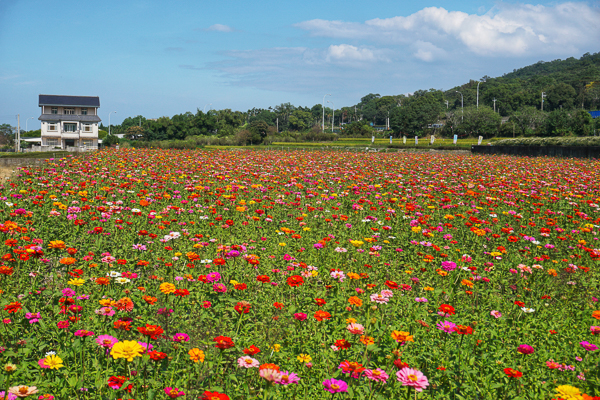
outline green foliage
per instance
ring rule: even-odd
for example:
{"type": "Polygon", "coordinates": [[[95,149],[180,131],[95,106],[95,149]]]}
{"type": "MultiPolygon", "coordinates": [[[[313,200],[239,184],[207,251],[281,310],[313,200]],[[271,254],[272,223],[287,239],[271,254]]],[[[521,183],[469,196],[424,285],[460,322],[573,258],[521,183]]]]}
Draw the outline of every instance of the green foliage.
{"type": "Polygon", "coordinates": [[[505,139],[494,142],[494,145],[512,146],[600,146],[600,137],[552,137],[548,138],[533,137],[527,138],[505,139]]]}

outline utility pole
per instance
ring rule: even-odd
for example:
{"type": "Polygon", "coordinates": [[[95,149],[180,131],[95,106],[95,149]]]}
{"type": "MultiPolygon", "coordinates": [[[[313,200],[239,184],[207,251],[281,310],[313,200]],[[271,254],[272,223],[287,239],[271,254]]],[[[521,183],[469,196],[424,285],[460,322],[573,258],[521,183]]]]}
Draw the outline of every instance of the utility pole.
{"type": "Polygon", "coordinates": [[[18,114],[17,117],[18,122],[17,127],[17,133],[16,137],[17,137],[16,143],[16,147],[15,151],[18,152],[20,152],[20,114],[18,114]]]}
{"type": "Polygon", "coordinates": [[[449,104],[448,100],[445,100],[446,106],[447,104],[447,110],[449,108],[449,104]]]}
{"type": "Polygon", "coordinates": [[[279,132],[278,129],[278,117],[276,120],[276,124],[277,128],[276,127],[277,130],[277,134],[279,132]]]}
{"type": "Polygon", "coordinates": [[[496,112],[496,99],[495,98],[493,99],[494,105],[494,112],[496,112]]]}
{"type": "Polygon", "coordinates": [[[541,111],[543,111],[544,103],[544,98],[547,97],[545,93],[546,92],[542,92],[541,97],[541,111]]]}

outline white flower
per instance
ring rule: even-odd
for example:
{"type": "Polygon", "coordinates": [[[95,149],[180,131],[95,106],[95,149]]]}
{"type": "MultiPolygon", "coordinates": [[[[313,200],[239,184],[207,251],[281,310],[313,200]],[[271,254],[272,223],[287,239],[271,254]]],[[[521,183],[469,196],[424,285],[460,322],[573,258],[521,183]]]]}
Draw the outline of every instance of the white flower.
{"type": "Polygon", "coordinates": [[[115,279],[115,282],[120,284],[124,284],[130,282],[130,279],[123,277],[119,277],[115,279]]]}
{"type": "Polygon", "coordinates": [[[47,357],[54,355],[56,355],[56,352],[54,351],[48,351],[50,352],[46,352],[45,355],[47,357]]]}
{"type": "Polygon", "coordinates": [[[531,313],[535,312],[535,310],[531,308],[523,307],[521,307],[522,311],[526,313],[531,313]]]}
{"type": "Polygon", "coordinates": [[[13,207],[14,204],[10,202],[5,202],[5,204],[9,207],[13,207]]]}
{"type": "Polygon", "coordinates": [[[115,271],[111,271],[107,273],[108,278],[109,277],[116,278],[121,276],[121,273],[115,271]]]}
{"type": "Polygon", "coordinates": [[[208,216],[202,216],[198,217],[200,220],[205,220],[209,218],[208,216]]]}
{"type": "Polygon", "coordinates": [[[208,259],[205,259],[201,260],[202,265],[203,264],[207,264],[212,262],[212,260],[208,259]]]}
{"type": "Polygon", "coordinates": [[[130,210],[134,213],[138,213],[142,211],[141,210],[136,208],[132,208],[134,209],[130,210]]]}

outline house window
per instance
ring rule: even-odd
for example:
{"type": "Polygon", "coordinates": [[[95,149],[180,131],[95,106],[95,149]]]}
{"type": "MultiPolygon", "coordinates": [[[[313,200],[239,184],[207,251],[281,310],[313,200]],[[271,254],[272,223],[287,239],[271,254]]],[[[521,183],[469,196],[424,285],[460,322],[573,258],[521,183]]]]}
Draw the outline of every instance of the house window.
{"type": "Polygon", "coordinates": [[[59,139],[46,139],[46,145],[49,146],[57,146],[59,145],[58,140],[59,139]]]}
{"type": "Polygon", "coordinates": [[[81,115],[88,115],[88,109],[86,108],[82,108],[81,111],[81,115]]]}
{"type": "Polygon", "coordinates": [[[83,145],[84,147],[89,148],[94,147],[94,143],[93,140],[83,140],[83,145]]]}
{"type": "Polygon", "coordinates": [[[75,132],[78,124],[66,123],[64,125],[64,132],[75,132]]]}
{"type": "Polygon", "coordinates": [[[54,123],[49,123],[48,126],[48,131],[57,131],[57,125],[54,123]]]}
{"type": "Polygon", "coordinates": [[[83,132],[92,132],[92,128],[91,124],[82,124],[82,128],[83,132]]]}
{"type": "Polygon", "coordinates": [[[51,114],[58,114],[58,108],[56,107],[52,107],[51,110],[51,114]]]}
{"type": "Polygon", "coordinates": [[[73,115],[75,114],[75,110],[71,108],[65,108],[64,110],[64,114],[69,115],[73,115]]]}

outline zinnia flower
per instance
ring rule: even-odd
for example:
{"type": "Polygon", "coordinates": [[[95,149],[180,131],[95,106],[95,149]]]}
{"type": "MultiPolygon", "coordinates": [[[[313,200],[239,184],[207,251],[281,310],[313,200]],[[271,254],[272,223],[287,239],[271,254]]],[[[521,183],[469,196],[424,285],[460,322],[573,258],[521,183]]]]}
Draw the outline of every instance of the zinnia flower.
{"type": "Polygon", "coordinates": [[[357,335],[362,335],[364,332],[364,326],[363,326],[360,324],[354,323],[352,323],[347,326],[347,330],[351,333],[357,335]]]}
{"type": "Polygon", "coordinates": [[[290,373],[289,371],[283,371],[285,372],[280,372],[280,377],[275,382],[276,384],[285,385],[294,384],[298,384],[300,380],[299,376],[298,375],[294,373],[290,373]]]}
{"type": "Polygon", "coordinates": [[[560,386],[559,386],[555,389],[563,400],[580,400],[583,398],[579,389],[575,387],[568,385],[562,385],[560,386]]]}
{"type": "Polygon", "coordinates": [[[518,352],[521,354],[532,354],[534,353],[534,349],[532,346],[525,344],[518,346],[517,351],[518,352]]]}
{"type": "Polygon", "coordinates": [[[26,397],[32,394],[34,394],[38,392],[37,388],[34,386],[29,387],[29,386],[22,385],[20,386],[15,386],[8,389],[9,393],[11,393],[17,396],[18,397],[26,397]]]}
{"type": "Polygon", "coordinates": [[[108,348],[112,348],[114,344],[118,342],[118,339],[109,335],[101,335],[96,338],[96,343],[102,347],[108,348]]]}
{"type": "Polygon", "coordinates": [[[598,346],[597,346],[586,341],[581,341],[580,344],[586,351],[594,351],[598,349],[598,346]]]}
{"type": "Polygon", "coordinates": [[[348,386],[346,382],[341,380],[337,380],[333,378],[329,379],[321,383],[324,385],[324,390],[330,392],[330,393],[347,392],[347,390],[348,386]]]}
{"type": "Polygon", "coordinates": [[[367,378],[375,381],[385,383],[389,377],[389,375],[383,370],[379,368],[372,370],[368,369],[364,371],[363,375],[367,378]]]}
{"type": "Polygon", "coordinates": [[[239,358],[238,358],[237,362],[239,367],[246,368],[256,368],[260,366],[260,365],[259,361],[255,359],[248,356],[243,356],[239,358]]]}
{"type": "Polygon", "coordinates": [[[193,348],[188,351],[189,357],[190,355],[190,360],[196,363],[199,362],[204,362],[205,358],[205,353],[201,350],[197,348],[193,348]]]}
{"type": "Polygon", "coordinates": [[[166,387],[164,390],[165,394],[170,398],[175,398],[180,397],[185,395],[185,393],[177,388],[170,387],[166,387]]]}
{"type": "Polygon", "coordinates": [[[110,353],[114,359],[123,358],[127,359],[130,363],[135,357],[139,357],[145,352],[145,348],[135,341],[124,341],[115,343],[112,348],[110,353]]]}
{"type": "Polygon", "coordinates": [[[427,377],[420,371],[414,369],[408,368],[403,368],[396,373],[397,379],[404,386],[410,386],[414,387],[417,392],[420,392],[428,386],[429,384],[427,377]]]}
{"type": "MultiPolygon", "coordinates": [[[[59,357],[55,355],[51,355],[41,360],[44,364],[44,368],[54,369],[58,369],[62,367],[64,367],[63,360],[59,357]]],[[[42,365],[42,363],[39,364],[42,365]]]]}

